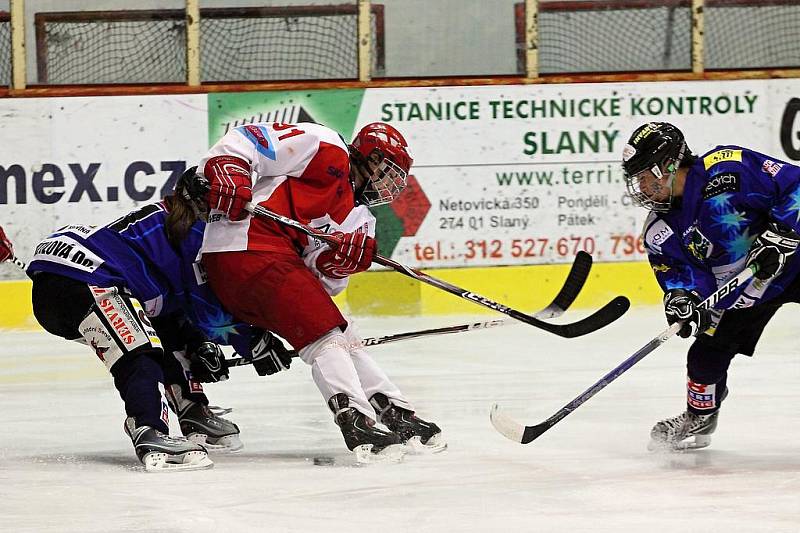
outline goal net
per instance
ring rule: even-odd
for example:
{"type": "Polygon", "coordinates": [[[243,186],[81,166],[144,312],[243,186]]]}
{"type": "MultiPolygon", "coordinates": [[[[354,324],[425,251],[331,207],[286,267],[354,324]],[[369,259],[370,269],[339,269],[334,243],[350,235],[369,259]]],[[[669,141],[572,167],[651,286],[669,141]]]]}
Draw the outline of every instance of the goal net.
{"type": "MultiPolygon", "coordinates": [[[[357,4],[303,6],[201,9],[200,36],[200,66],[202,81],[229,81],[347,79],[358,79],[358,51],[357,4]]],[[[51,84],[182,83],[186,80],[185,44],[186,40],[185,13],[181,10],[134,10],[136,11],[42,12],[35,14],[38,83],[51,84]]],[[[384,71],[383,5],[373,4],[371,15],[373,42],[372,74],[379,77],[384,71]]]]}
{"type": "MultiPolygon", "coordinates": [[[[691,70],[691,0],[590,0],[586,1],[541,1],[539,19],[539,71],[544,74],[638,71],[668,71],[691,70]]],[[[705,0],[705,69],[786,68],[800,66],[800,2],[793,0],[705,0]]],[[[525,73],[525,3],[515,3],[515,17],[518,51],[518,72],[525,73]]]]}

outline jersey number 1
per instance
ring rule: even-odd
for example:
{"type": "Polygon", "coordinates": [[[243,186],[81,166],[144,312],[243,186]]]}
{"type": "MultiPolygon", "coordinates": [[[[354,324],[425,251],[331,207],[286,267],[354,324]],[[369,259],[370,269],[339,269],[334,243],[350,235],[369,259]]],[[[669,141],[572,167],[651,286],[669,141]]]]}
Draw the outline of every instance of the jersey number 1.
{"type": "Polygon", "coordinates": [[[276,131],[283,131],[289,129],[290,131],[279,136],[278,135],[278,140],[282,140],[305,133],[303,130],[298,129],[292,124],[277,123],[273,123],[272,127],[276,131]]]}

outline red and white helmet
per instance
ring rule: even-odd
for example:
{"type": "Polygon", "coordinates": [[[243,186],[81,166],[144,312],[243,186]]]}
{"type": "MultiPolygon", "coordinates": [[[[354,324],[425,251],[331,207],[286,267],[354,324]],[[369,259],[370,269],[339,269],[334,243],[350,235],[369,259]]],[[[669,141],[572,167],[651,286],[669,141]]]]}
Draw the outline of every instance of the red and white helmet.
{"type": "Polygon", "coordinates": [[[408,144],[400,132],[391,125],[379,121],[364,126],[354,138],[351,148],[351,164],[366,179],[356,192],[356,197],[358,201],[369,206],[373,206],[389,203],[396,199],[406,187],[408,173],[413,162],[408,149],[408,144]]]}

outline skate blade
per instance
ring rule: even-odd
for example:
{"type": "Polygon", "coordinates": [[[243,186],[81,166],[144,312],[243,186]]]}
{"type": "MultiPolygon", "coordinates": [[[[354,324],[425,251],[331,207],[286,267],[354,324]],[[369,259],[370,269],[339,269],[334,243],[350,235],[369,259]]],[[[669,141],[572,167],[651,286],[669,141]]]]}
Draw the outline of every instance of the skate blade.
{"type": "Polygon", "coordinates": [[[217,453],[234,453],[243,449],[244,445],[240,439],[238,434],[224,436],[216,439],[214,443],[208,442],[208,437],[206,434],[198,433],[193,433],[186,437],[189,440],[204,447],[208,450],[217,453]]]}
{"type": "Polygon", "coordinates": [[[442,433],[438,433],[429,439],[427,443],[423,444],[420,436],[415,436],[409,439],[405,444],[408,449],[408,453],[417,455],[422,454],[433,454],[442,452],[447,449],[447,444],[442,437],[442,433]]]}
{"type": "Polygon", "coordinates": [[[387,446],[379,452],[375,453],[372,452],[373,444],[365,444],[356,447],[352,451],[356,457],[356,463],[362,465],[366,464],[387,463],[399,463],[403,458],[406,452],[405,446],[401,444],[395,444],[387,446]]]}
{"type": "Polygon", "coordinates": [[[701,449],[709,446],[711,441],[711,435],[695,435],[693,440],[690,438],[677,443],[671,443],[661,440],[653,439],[649,442],[647,447],[648,451],[661,452],[683,452],[697,449],[701,449]]]}
{"type": "Polygon", "coordinates": [[[214,464],[203,451],[190,451],[178,457],[159,452],[153,452],[146,455],[142,460],[144,464],[146,473],[156,473],[197,470],[212,468],[214,464]],[[177,459],[181,459],[182,462],[168,462],[170,458],[177,459]]]}

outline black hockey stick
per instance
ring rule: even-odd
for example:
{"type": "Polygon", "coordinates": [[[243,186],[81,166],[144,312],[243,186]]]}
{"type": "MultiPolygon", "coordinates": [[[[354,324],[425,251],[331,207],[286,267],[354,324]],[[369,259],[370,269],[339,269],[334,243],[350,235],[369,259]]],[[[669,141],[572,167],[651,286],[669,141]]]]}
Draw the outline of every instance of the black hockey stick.
{"type": "Polygon", "coordinates": [[[12,263],[22,270],[23,271],[27,270],[27,266],[25,262],[15,256],[12,255],[11,257],[7,259],[7,261],[12,263]]]}
{"type": "MultiPolygon", "coordinates": [[[[363,346],[373,346],[417,338],[444,334],[457,333],[482,329],[488,329],[504,325],[506,321],[502,319],[474,323],[401,333],[363,339],[363,346]]],[[[240,356],[225,360],[228,367],[237,366],[243,366],[252,364],[251,360],[240,356]]],[[[289,351],[290,357],[298,357],[297,351],[289,351]]]]}
{"type": "MultiPolygon", "coordinates": [[[[620,296],[616,297],[591,315],[579,321],[567,324],[552,324],[499,303],[473,292],[461,288],[385,257],[375,254],[373,262],[391,268],[400,273],[433,286],[462,298],[507,315],[517,320],[562,337],[571,338],[588,334],[602,328],[619,318],[628,310],[630,303],[626,297],[620,296]]],[[[293,228],[309,236],[330,244],[336,244],[336,240],[333,236],[314,229],[294,220],[275,213],[259,205],[248,204],[246,209],[255,215],[264,217],[293,228]]]]}
{"type": "MultiPolygon", "coordinates": [[[[524,426],[502,411],[497,403],[493,405],[490,415],[490,420],[496,430],[511,440],[524,444],[530,443],[552,427],[612,382],[646,356],[664,343],[681,329],[682,323],[675,323],[655,337],[618,366],[609,372],[582,393],[543,422],[532,426],[524,426]]],[[[755,264],[748,267],[727,282],[701,303],[700,307],[707,309],[714,307],[721,299],[729,295],[738,287],[750,279],[758,269],[755,264]]]]}
{"type": "MultiPolygon", "coordinates": [[[[554,318],[563,314],[571,305],[577,297],[586,281],[592,265],[592,258],[590,254],[580,250],[574,261],[561,289],[550,304],[532,315],[537,318],[554,318]]],[[[508,324],[504,318],[490,321],[479,322],[401,333],[363,339],[364,346],[372,346],[416,338],[493,328],[508,324]]],[[[240,366],[251,364],[251,360],[241,357],[225,360],[228,366],[240,366]]],[[[292,352],[292,357],[296,357],[296,352],[292,352]]]]}

